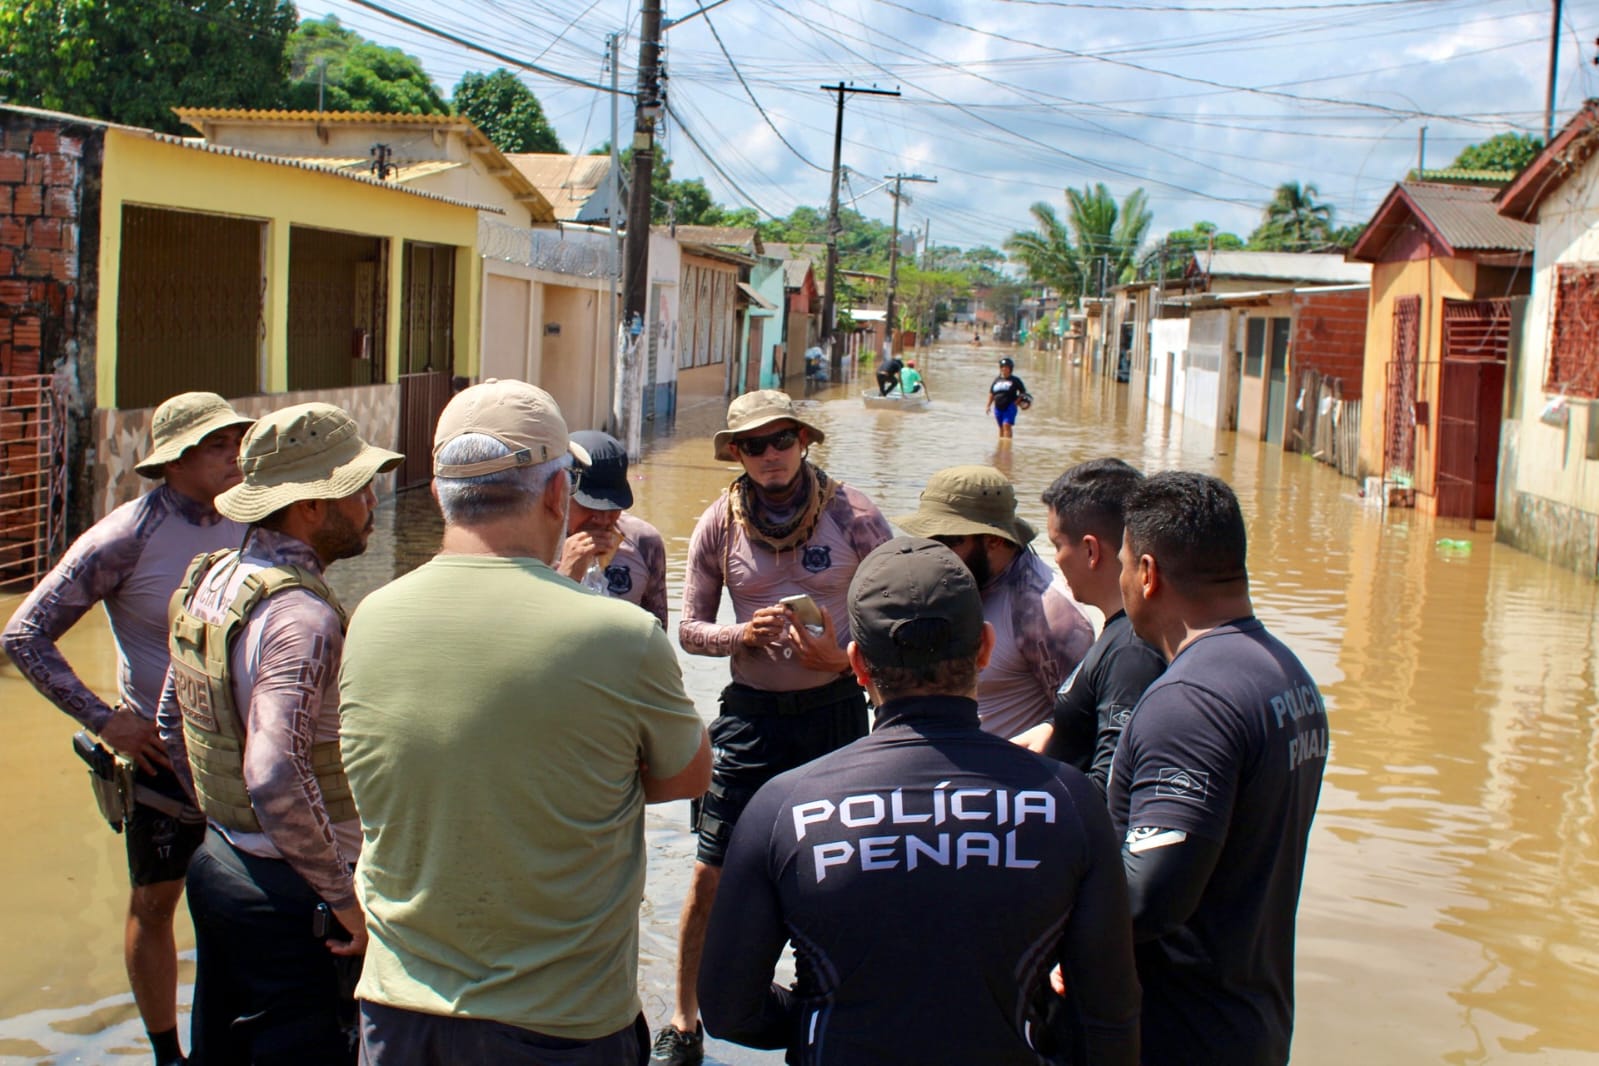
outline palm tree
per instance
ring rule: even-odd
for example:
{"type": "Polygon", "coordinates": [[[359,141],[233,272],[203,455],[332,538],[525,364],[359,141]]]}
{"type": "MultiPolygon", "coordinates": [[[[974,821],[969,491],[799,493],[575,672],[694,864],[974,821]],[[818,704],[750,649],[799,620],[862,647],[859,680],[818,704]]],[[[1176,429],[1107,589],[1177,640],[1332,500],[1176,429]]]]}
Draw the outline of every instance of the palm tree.
{"type": "Polygon", "coordinates": [[[1264,210],[1262,223],[1249,237],[1249,247],[1272,250],[1304,251],[1331,241],[1333,208],[1329,205],[1317,202],[1319,191],[1315,185],[1292,181],[1279,185],[1264,210]]]}
{"type": "Polygon", "coordinates": [[[1074,297],[1132,278],[1136,270],[1136,255],[1152,221],[1145,192],[1139,188],[1130,193],[1119,207],[1102,182],[1092,187],[1065,190],[1068,213],[1064,224],[1051,206],[1040,201],[1030,209],[1039,229],[1013,233],[1004,246],[1025,268],[1032,280],[1055,287],[1063,296],[1074,297]]]}
{"type": "Polygon", "coordinates": [[[1005,250],[1024,267],[1030,279],[1053,288],[1062,293],[1079,292],[1082,285],[1075,253],[1069,232],[1051,205],[1041,201],[1033,204],[1029,210],[1037,225],[1035,230],[1014,232],[1004,243],[1005,250]]]}

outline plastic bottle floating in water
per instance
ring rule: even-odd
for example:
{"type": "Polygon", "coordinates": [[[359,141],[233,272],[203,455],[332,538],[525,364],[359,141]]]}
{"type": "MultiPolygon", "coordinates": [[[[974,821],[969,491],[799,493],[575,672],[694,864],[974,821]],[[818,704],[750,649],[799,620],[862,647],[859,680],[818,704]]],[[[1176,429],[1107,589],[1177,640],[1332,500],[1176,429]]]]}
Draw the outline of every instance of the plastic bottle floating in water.
{"type": "Polygon", "coordinates": [[[1439,538],[1434,546],[1440,551],[1449,554],[1469,554],[1472,549],[1472,541],[1461,539],[1439,538]]]}

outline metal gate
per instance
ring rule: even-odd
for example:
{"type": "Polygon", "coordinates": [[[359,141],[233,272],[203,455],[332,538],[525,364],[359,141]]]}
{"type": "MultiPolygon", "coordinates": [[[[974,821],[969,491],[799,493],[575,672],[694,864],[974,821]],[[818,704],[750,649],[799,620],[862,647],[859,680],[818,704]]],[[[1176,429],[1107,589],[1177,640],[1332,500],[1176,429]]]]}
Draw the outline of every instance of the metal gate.
{"type": "Polygon", "coordinates": [[[67,499],[67,384],[61,375],[0,377],[0,587],[31,587],[41,579],[64,548],[67,499]]]}
{"type": "Polygon", "coordinates": [[[1385,423],[1384,480],[1396,480],[1400,474],[1413,485],[1416,444],[1415,431],[1415,410],[1419,364],[1420,296],[1409,296],[1396,299],[1393,310],[1393,359],[1388,363],[1385,423]]]}
{"type": "Polygon", "coordinates": [[[1436,485],[1438,516],[1490,521],[1494,516],[1500,430],[1503,418],[1502,399],[1510,335],[1511,309],[1509,300],[1459,301],[1445,299],[1443,313],[1443,358],[1440,380],[1436,485]]]}
{"type": "Polygon", "coordinates": [[[451,376],[441,370],[401,375],[398,381],[400,388],[401,426],[399,449],[405,457],[398,470],[396,488],[401,491],[429,484],[432,474],[432,443],[438,420],[450,397],[451,376]]]}

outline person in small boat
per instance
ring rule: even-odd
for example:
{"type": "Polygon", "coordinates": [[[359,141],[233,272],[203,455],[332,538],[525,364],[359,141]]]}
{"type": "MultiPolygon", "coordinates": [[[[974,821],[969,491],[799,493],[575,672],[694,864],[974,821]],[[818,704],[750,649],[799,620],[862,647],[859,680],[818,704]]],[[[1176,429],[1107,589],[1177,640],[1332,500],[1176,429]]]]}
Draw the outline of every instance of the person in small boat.
{"type": "Polygon", "coordinates": [[[880,395],[885,396],[900,384],[900,374],[904,367],[900,359],[889,353],[875,374],[880,391],[880,395]]]}
{"type": "Polygon", "coordinates": [[[922,388],[922,378],[916,367],[916,360],[908,359],[899,375],[901,394],[908,396],[920,392],[922,388]]]}

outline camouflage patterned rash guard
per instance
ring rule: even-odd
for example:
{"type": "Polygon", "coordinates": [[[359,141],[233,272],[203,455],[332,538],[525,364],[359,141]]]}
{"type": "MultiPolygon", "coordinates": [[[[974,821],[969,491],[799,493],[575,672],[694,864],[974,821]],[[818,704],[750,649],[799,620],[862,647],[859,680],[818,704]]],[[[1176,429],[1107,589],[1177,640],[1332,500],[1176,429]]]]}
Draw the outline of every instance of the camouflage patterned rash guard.
{"type": "Polygon", "coordinates": [[[790,550],[776,551],[752,541],[743,526],[728,521],[729,496],[725,493],[702,514],[691,537],[679,634],[682,647],[691,654],[731,657],[732,680],[765,691],[796,691],[823,686],[838,676],[802,666],[787,635],[773,645],[751,648],[741,643],[746,624],[757,609],[777,604],[783,596],[805,593],[831,615],[841,649],[851,640],[846,605],[849,585],[861,560],[893,535],[879,509],[862,492],[838,482],[829,483],[830,496],[810,537],[790,550]],[[724,585],[731,595],[735,623],[719,624],[717,617],[724,585]]]}
{"type": "MultiPolygon", "coordinates": [[[[361,837],[358,820],[331,823],[312,765],[312,746],[339,738],[338,677],[344,638],[337,612],[323,600],[305,589],[295,588],[277,593],[254,608],[230,650],[230,678],[246,737],[244,779],[262,833],[239,832],[211,824],[244,853],[285,860],[334,909],[355,905],[351,866],[359,856],[361,837]]],[[[207,622],[221,621],[247,575],[271,566],[294,565],[319,575],[324,568],[313,550],[300,539],[255,527],[241,555],[224,558],[201,578],[189,599],[189,611],[207,622]]],[[[190,795],[194,791],[179,705],[170,673],[156,714],[160,732],[175,771],[190,795]]]]}
{"type": "Polygon", "coordinates": [[[981,589],[985,620],[995,625],[996,645],[989,663],[979,674],[979,711],[984,731],[1010,738],[1051,717],[1057,692],[1096,639],[1092,624],[1063,584],[1037,555],[1023,549],[1007,568],[981,589]]]}
{"type": "Polygon", "coordinates": [[[114,709],[82,682],[56,646],[61,637],[98,603],[104,604],[118,653],[118,700],[146,720],[153,719],[169,663],[167,608],[193,557],[200,553],[241,544],[245,527],[223,518],[208,504],[199,503],[163,485],[117,508],[81,536],[13,615],[3,634],[4,647],[24,675],[48,699],[87,728],[100,732],[114,709]]]}

